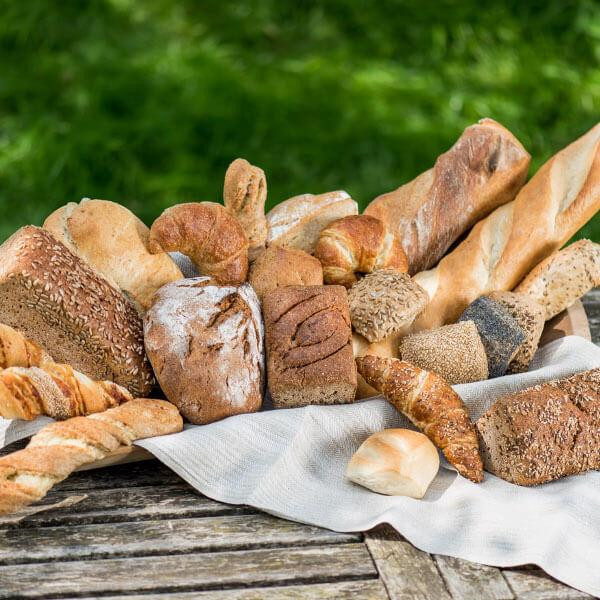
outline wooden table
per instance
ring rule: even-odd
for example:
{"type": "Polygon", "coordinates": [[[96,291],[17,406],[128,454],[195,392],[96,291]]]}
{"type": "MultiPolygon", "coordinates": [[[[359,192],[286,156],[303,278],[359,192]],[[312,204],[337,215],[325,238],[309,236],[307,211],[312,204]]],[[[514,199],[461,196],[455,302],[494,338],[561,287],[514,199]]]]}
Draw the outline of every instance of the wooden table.
{"type": "MultiPolygon", "coordinates": [[[[247,507],[226,505],[203,497],[156,460],[75,474],[57,487],[20,522],[0,521],[0,597],[61,598],[113,598],[235,600],[262,600],[299,598],[350,599],[430,599],[435,600],[574,599],[590,597],[555,581],[534,566],[500,569],[419,551],[388,526],[362,534],[342,534],[274,518],[247,507]]],[[[600,290],[585,297],[594,342],[600,342],[600,290]]]]}

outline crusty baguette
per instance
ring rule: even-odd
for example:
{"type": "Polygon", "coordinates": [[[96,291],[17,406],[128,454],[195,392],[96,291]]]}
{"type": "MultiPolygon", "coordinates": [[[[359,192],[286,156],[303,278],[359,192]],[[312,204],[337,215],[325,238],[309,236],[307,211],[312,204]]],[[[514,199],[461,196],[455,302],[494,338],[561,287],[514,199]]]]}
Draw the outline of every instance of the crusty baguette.
{"type": "Polygon", "coordinates": [[[441,377],[399,359],[366,356],[356,359],[358,370],[367,383],[382,393],[391,404],[408,418],[429,437],[432,442],[441,449],[448,460],[458,471],[461,475],[475,482],[483,481],[483,470],[476,431],[470,420],[467,409],[461,399],[441,377]]]}
{"type": "Polygon", "coordinates": [[[134,440],[179,432],[183,426],[182,419],[174,405],[162,400],[137,399],[107,411],[85,417],[76,417],[63,422],[51,423],[40,430],[31,440],[26,448],[0,458],[0,514],[10,513],[43,498],[52,487],[67,477],[80,466],[99,460],[118,449],[131,445],[134,440]]]}
{"type": "Polygon", "coordinates": [[[429,329],[455,321],[468,304],[480,296],[495,291],[507,291],[513,289],[530,269],[559,248],[600,209],[600,123],[584,135],[548,160],[521,190],[515,200],[498,208],[473,228],[468,236],[432,270],[419,273],[414,278],[428,293],[431,301],[415,322],[415,330],[429,329]]]}
{"type": "Polygon", "coordinates": [[[497,207],[512,200],[525,181],[531,157],[519,142],[509,131],[491,119],[483,119],[467,128],[455,144],[437,159],[435,165],[412,181],[391,192],[378,197],[369,204],[364,213],[381,219],[401,243],[408,257],[409,269],[411,275],[435,265],[455,240],[475,223],[497,207]]]}
{"type": "Polygon", "coordinates": [[[323,266],[324,283],[342,285],[349,287],[358,280],[357,273],[370,273],[378,269],[394,269],[405,273],[408,269],[407,258],[400,244],[379,219],[366,215],[351,215],[333,222],[321,231],[315,250],[315,255],[323,266]]]}
{"type": "Polygon", "coordinates": [[[553,254],[536,266],[519,285],[515,291],[525,294],[533,300],[539,302],[544,308],[546,321],[553,318],[594,287],[600,285],[600,245],[589,240],[580,240],[553,254]]]}
{"type": "Polygon", "coordinates": [[[510,482],[522,485],[535,485],[591,469],[600,469],[600,368],[576,374],[569,378],[538,385],[501,398],[477,421],[476,425],[481,441],[486,470],[510,482]]]}

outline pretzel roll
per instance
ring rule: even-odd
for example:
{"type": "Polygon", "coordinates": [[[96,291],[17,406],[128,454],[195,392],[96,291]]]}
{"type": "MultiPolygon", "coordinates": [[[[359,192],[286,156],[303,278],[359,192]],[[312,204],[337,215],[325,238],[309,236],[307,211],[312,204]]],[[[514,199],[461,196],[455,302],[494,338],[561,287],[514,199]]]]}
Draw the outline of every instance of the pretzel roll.
{"type": "Polygon", "coordinates": [[[314,254],[322,264],[325,283],[343,285],[349,287],[358,280],[357,273],[368,273],[384,268],[407,272],[408,268],[407,258],[400,244],[379,219],[368,215],[350,215],[335,221],[321,231],[314,254]]]}
{"type": "Polygon", "coordinates": [[[148,249],[153,253],[178,251],[190,258],[200,274],[210,276],[222,284],[239,284],[245,282],[248,271],[248,240],[238,220],[222,205],[211,202],[178,204],[165,210],[151,227],[148,249]]]}

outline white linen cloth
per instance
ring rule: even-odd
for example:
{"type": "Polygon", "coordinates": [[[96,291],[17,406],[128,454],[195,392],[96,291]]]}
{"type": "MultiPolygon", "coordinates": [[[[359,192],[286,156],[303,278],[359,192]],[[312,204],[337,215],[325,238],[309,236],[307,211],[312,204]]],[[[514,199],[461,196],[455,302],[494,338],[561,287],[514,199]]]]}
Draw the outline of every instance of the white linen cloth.
{"type": "MultiPolygon", "coordinates": [[[[589,472],[532,488],[519,487],[486,473],[485,481],[477,485],[461,477],[442,459],[442,467],[423,500],[379,495],[346,480],[345,468],[354,451],[371,434],[386,428],[410,426],[407,420],[383,399],[374,399],[350,405],[277,410],[233,417],[205,426],[187,426],[181,433],[139,441],[137,445],[147,449],[203,494],[222,502],[246,504],[284,518],[345,532],[366,530],[387,521],[417,547],[427,552],[450,555],[499,567],[535,563],[557,579],[592,595],[600,595],[600,472],[589,472]]],[[[600,348],[581,338],[572,336],[555,341],[537,351],[530,372],[455,387],[476,420],[500,396],[535,384],[600,366],[600,348]]],[[[2,445],[29,434],[48,420],[44,419],[31,423],[0,421],[0,441],[2,445]]]]}

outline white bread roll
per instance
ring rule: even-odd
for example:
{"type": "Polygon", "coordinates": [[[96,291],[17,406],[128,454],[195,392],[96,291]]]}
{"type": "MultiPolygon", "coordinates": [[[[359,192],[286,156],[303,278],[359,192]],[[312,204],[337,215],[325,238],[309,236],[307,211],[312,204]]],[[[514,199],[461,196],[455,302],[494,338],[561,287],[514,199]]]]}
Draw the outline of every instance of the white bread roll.
{"type": "Polygon", "coordinates": [[[359,448],[349,462],[346,473],[347,478],[356,483],[380,494],[406,496],[414,498],[422,498],[439,470],[439,454],[433,443],[422,433],[405,429],[388,429],[371,435],[359,448]]]}

